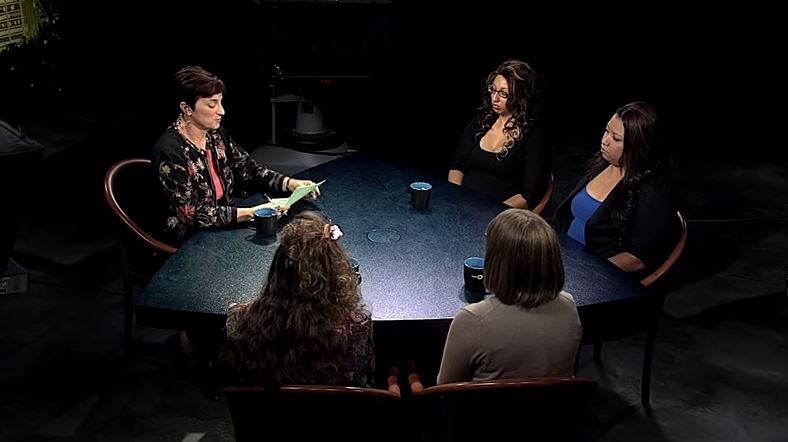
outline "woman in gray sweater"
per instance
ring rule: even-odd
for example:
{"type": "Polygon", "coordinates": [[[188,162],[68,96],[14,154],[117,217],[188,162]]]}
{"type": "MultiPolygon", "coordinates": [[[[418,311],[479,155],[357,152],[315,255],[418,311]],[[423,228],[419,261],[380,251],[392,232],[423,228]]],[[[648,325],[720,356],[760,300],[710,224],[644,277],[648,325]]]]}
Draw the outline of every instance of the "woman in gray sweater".
{"type": "Polygon", "coordinates": [[[508,209],[494,218],[487,227],[484,278],[487,289],[494,295],[480,302],[468,305],[458,312],[450,327],[438,377],[438,384],[474,380],[486,380],[507,378],[548,377],[571,376],[582,333],[576,306],[570,294],[563,292],[564,270],[559,242],[551,226],[535,213],[521,209],[508,209]]]}

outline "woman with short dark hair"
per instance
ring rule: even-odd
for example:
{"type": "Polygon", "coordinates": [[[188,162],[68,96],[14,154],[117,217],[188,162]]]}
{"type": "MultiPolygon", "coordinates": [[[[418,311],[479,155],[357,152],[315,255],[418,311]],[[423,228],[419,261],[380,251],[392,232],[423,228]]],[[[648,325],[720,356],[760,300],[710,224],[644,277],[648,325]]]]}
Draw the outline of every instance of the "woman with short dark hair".
{"type": "Polygon", "coordinates": [[[288,194],[299,187],[314,184],[308,180],[293,179],[259,164],[219,126],[225,113],[222,101],[226,86],[218,77],[198,66],[188,66],[179,70],[175,76],[180,112],[175,122],[168,127],[155,146],[152,159],[166,212],[161,223],[162,238],[170,244],[179,245],[186,241],[196,230],[226,226],[251,219],[255,211],[262,207],[274,207],[270,202],[252,207],[238,207],[236,197],[254,193],[277,195],[288,194]]]}

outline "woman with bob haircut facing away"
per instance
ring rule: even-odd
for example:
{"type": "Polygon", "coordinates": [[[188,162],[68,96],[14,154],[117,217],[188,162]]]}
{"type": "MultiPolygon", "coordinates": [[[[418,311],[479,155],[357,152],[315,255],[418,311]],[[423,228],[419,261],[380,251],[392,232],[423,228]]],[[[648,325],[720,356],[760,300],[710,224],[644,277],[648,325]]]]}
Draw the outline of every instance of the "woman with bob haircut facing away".
{"type": "Polygon", "coordinates": [[[337,226],[328,224],[315,212],[303,212],[282,229],[279,246],[274,255],[266,283],[259,297],[250,304],[231,304],[226,323],[226,341],[219,358],[219,369],[224,381],[275,388],[285,384],[320,384],[370,387],[374,382],[374,353],[371,316],[361,301],[358,277],[352,268],[348,256],[338,240],[342,233],[337,226]]]}
{"type": "Polygon", "coordinates": [[[464,381],[542,377],[572,376],[575,357],[581,340],[582,330],[574,300],[568,293],[562,291],[564,283],[564,270],[560,246],[556,235],[551,226],[538,215],[524,209],[507,209],[492,220],[487,228],[484,279],[486,287],[493,295],[480,302],[465,306],[454,318],[449,329],[437,382],[441,384],[464,381]]]}

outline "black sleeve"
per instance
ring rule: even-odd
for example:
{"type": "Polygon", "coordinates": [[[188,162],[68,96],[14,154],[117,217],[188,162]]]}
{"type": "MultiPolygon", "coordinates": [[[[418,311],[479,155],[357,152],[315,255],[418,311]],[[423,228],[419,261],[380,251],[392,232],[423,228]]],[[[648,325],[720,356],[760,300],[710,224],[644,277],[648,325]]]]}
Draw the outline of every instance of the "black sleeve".
{"type": "Polygon", "coordinates": [[[476,137],[476,133],[478,129],[479,117],[472,119],[465,129],[458,142],[458,145],[453,158],[450,169],[453,170],[458,170],[464,173],[467,173],[467,166],[466,162],[470,154],[477,144],[476,137]]]}
{"type": "Polygon", "coordinates": [[[638,211],[634,223],[630,243],[627,251],[641,260],[647,269],[655,269],[665,257],[665,251],[671,248],[675,240],[674,235],[676,231],[675,227],[678,222],[676,212],[678,208],[676,193],[672,185],[666,181],[658,183],[650,183],[644,187],[639,199],[638,211]]]}
{"type": "Polygon", "coordinates": [[[246,152],[241,146],[234,141],[224,129],[219,130],[227,145],[227,159],[238,185],[238,190],[244,190],[254,193],[262,193],[278,195],[284,192],[283,184],[285,177],[284,175],[256,162],[253,157],[246,152]]]}
{"type": "Polygon", "coordinates": [[[527,201],[529,209],[535,207],[546,192],[550,176],[552,172],[552,156],[547,146],[545,139],[545,135],[542,129],[537,128],[527,134],[528,138],[526,141],[525,158],[522,180],[521,195],[527,201]]]}

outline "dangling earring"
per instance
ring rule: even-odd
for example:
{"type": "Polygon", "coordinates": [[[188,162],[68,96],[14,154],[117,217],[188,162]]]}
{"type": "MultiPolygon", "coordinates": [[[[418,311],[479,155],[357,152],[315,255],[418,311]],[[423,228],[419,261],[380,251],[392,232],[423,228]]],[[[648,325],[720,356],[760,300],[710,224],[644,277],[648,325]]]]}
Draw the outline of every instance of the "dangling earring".
{"type": "Polygon", "coordinates": [[[191,112],[184,112],[182,111],[179,117],[180,122],[185,126],[191,124],[191,112]]]}
{"type": "Polygon", "coordinates": [[[185,107],[181,107],[181,116],[180,114],[181,120],[185,123],[190,121],[193,113],[188,106],[183,106],[185,107]]]}

